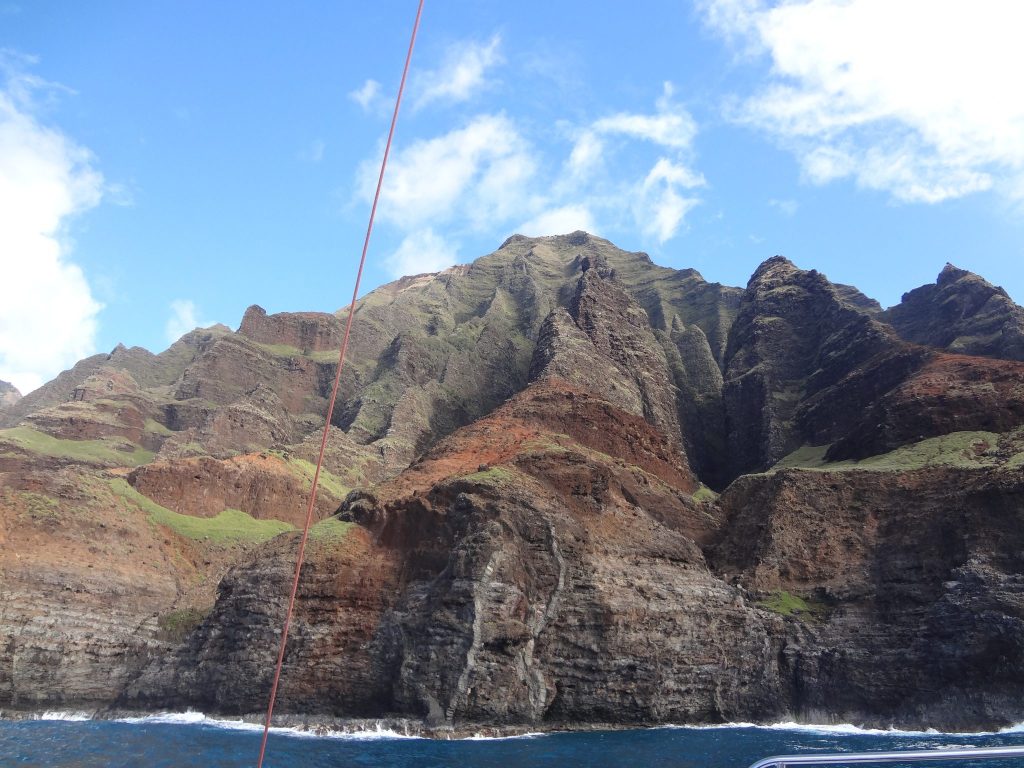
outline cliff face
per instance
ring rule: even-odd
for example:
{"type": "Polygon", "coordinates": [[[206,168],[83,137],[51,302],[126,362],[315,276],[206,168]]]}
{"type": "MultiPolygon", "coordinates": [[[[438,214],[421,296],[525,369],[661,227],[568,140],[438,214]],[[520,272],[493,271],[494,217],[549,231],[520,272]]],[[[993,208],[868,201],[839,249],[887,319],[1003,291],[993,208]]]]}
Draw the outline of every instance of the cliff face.
{"type": "Polygon", "coordinates": [[[18,389],[8,382],[0,380],[0,414],[14,406],[22,397],[21,393],[18,389]]]}
{"type": "Polygon", "coordinates": [[[893,326],[904,339],[921,344],[938,347],[962,354],[987,356],[1024,361],[1024,310],[1017,306],[1003,289],[992,285],[977,275],[947,264],[933,285],[926,285],[904,294],[900,304],[889,309],[881,317],[893,326]]]}
{"type": "MultiPolygon", "coordinates": [[[[349,497],[340,516],[358,526],[342,547],[321,548],[313,556],[281,702],[288,709],[370,715],[400,711],[422,716],[430,723],[715,720],[777,712],[778,685],[772,636],[783,623],[776,615],[748,608],[741,593],[711,574],[700,547],[717,527],[717,508],[691,498],[697,484],[672,443],[642,419],[557,379],[545,379],[440,444],[396,479],[349,497]],[[353,671],[336,675],[310,673],[317,658],[353,671]],[[346,627],[357,621],[360,629],[338,633],[339,621],[325,619],[324,610],[336,612],[346,627]],[[365,579],[358,564],[374,563],[365,579]]],[[[278,558],[247,563],[223,584],[216,611],[175,658],[152,666],[123,703],[148,705],[192,701],[207,692],[216,708],[250,712],[260,706],[281,606],[278,597],[289,576],[278,558]]]]}
{"type": "MultiPolygon", "coordinates": [[[[723,576],[761,594],[804,595],[807,599],[802,631],[787,637],[780,651],[780,674],[795,681],[792,710],[807,717],[827,715],[839,721],[926,722],[938,728],[959,729],[972,722],[1011,721],[1020,717],[1015,701],[1024,683],[1024,591],[1020,555],[1024,502],[1024,473],[1003,463],[985,467],[932,467],[906,471],[855,469],[826,471],[787,470],[739,479],[721,499],[725,520],[710,559],[723,576]]],[[[1007,451],[1020,451],[1022,435],[1019,431],[1007,451]]],[[[993,450],[997,446],[976,444],[970,450],[993,450]]]]}
{"type": "MultiPolygon", "coordinates": [[[[959,727],[1024,720],[1021,533],[1024,511],[1024,364],[1013,351],[1019,308],[977,276],[950,270],[887,312],[858,291],[777,257],[763,263],[744,290],[707,283],[693,270],[669,270],[584,233],[550,238],[511,237],[498,251],[466,265],[385,285],[359,300],[347,376],[337,405],[279,702],[280,710],[356,716],[409,715],[441,727],[463,723],[712,722],[793,717],[959,727]]],[[[236,334],[223,326],[193,331],[160,355],[123,347],[86,359],[0,414],[0,707],[76,706],[191,707],[220,712],[255,712],[263,707],[345,314],[270,314],[251,306],[236,334]]]]}
{"type": "MultiPolygon", "coordinates": [[[[727,434],[732,476],[769,467],[806,442],[806,430],[800,420],[801,412],[812,399],[828,399],[829,421],[815,436],[817,442],[831,442],[840,435],[844,419],[869,403],[880,392],[848,386],[849,376],[879,360],[897,355],[902,345],[891,330],[873,319],[860,305],[851,302],[819,272],[800,270],[783,257],[774,257],[760,266],[748,285],[726,349],[724,390],[727,434]]],[[[906,372],[901,365],[894,375],[882,376],[883,386],[894,386],[906,372]]],[[[877,372],[867,384],[873,387],[879,380],[877,372]]]]}

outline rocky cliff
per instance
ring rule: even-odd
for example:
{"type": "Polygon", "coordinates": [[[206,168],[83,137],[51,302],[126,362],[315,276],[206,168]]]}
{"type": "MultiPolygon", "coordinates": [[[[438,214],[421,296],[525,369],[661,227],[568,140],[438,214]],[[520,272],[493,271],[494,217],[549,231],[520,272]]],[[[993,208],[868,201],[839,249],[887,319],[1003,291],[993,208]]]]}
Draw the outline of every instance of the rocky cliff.
{"type": "Polygon", "coordinates": [[[8,382],[4,381],[0,381],[0,413],[15,405],[22,397],[21,393],[18,389],[8,382]]]}
{"type": "Polygon", "coordinates": [[[954,352],[1018,360],[1024,360],[1024,310],[1017,306],[1003,289],[992,285],[982,278],[947,263],[934,285],[926,285],[904,294],[901,303],[886,311],[882,316],[905,339],[922,344],[944,348],[954,352]]]}
{"type": "MultiPolygon", "coordinates": [[[[548,238],[512,237],[493,254],[437,274],[405,278],[371,292],[358,303],[349,370],[331,420],[329,447],[278,705],[280,710],[332,716],[421,718],[426,725],[708,722],[794,718],[959,727],[993,726],[1024,719],[1024,598],[1020,540],[1024,513],[1024,364],[1015,350],[1021,310],[999,289],[954,268],[886,312],[860,292],[775,256],[760,266],[744,290],[707,283],[693,270],[669,270],[584,233],[548,238]]],[[[269,314],[251,306],[236,333],[222,326],[192,331],[160,355],[124,347],[87,359],[0,413],[0,707],[107,706],[249,713],[263,708],[345,312],[269,314]]]]}

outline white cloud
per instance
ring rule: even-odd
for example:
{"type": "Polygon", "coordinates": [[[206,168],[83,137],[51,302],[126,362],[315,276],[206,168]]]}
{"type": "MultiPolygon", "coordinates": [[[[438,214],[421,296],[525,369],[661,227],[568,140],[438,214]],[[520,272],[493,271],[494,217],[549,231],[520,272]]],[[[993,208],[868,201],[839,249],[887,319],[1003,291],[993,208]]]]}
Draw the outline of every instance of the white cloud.
{"type": "Polygon", "coordinates": [[[1024,5],[1015,0],[795,0],[772,6],[762,0],[707,0],[703,7],[711,28],[771,57],[772,67],[768,83],[742,103],[733,117],[776,135],[799,159],[806,178],[816,184],[852,176],[861,187],[885,191],[901,202],[935,202],[998,186],[1011,197],[1024,186],[1024,93],[1019,84],[1019,73],[1024,71],[1024,50],[1018,35],[1024,24],[1024,5]]]}
{"type": "Polygon", "coordinates": [[[671,150],[678,156],[690,152],[697,132],[696,122],[685,108],[673,101],[674,87],[670,82],[665,82],[653,114],[621,112],[595,121],[577,134],[576,140],[568,162],[570,172],[579,176],[586,176],[611,150],[601,137],[616,137],[651,143],[664,150],[671,150]]]}
{"type": "Polygon", "coordinates": [[[792,199],[777,199],[773,198],[768,200],[768,205],[777,210],[783,215],[787,217],[791,217],[795,215],[799,208],[799,202],[792,199]]]}
{"type": "MultiPolygon", "coordinates": [[[[394,155],[389,164],[378,215],[382,219],[408,230],[419,229],[429,224],[448,223],[454,220],[477,229],[500,224],[521,215],[528,202],[528,185],[536,171],[534,151],[512,122],[504,115],[479,115],[466,125],[436,138],[418,140],[394,155]]],[[[360,172],[360,191],[365,200],[372,200],[378,169],[373,161],[366,161],[360,172]]]]}
{"type": "Polygon", "coordinates": [[[661,182],[671,186],[687,188],[694,188],[706,185],[706,181],[702,175],[693,171],[684,165],[662,157],[656,163],[645,180],[645,186],[653,185],[661,182]]]}
{"type": "Polygon", "coordinates": [[[23,393],[29,392],[81,358],[95,352],[96,316],[103,306],[95,300],[81,268],[70,261],[65,231],[71,218],[99,204],[105,184],[90,152],[56,129],[39,123],[33,98],[50,90],[48,84],[19,70],[20,63],[0,55],[0,75],[5,79],[0,94],[0,273],[3,277],[3,297],[0,301],[0,378],[14,383],[23,393]]]}
{"type": "Polygon", "coordinates": [[[554,209],[546,210],[520,226],[515,230],[519,233],[531,237],[565,234],[580,230],[594,234],[598,234],[597,227],[592,213],[585,204],[568,204],[554,209]]]}
{"type": "Polygon", "coordinates": [[[577,184],[586,181],[591,185],[594,174],[614,156],[623,154],[624,149],[635,150],[636,141],[652,145],[661,153],[645,176],[631,185],[611,182],[603,200],[588,199],[589,207],[621,207],[621,202],[615,202],[613,198],[628,199],[635,223],[643,234],[662,243],[675,236],[681,230],[686,213],[699,203],[699,198],[681,192],[706,185],[703,176],[690,168],[688,163],[697,129],[696,122],[684,108],[673,100],[674,86],[666,81],[653,113],[620,112],[597,120],[578,132],[566,168],[572,183],[577,184]]]}
{"type": "Polygon", "coordinates": [[[404,238],[397,250],[386,259],[386,263],[393,276],[398,277],[440,271],[456,263],[457,256],[456,251],[449,243],[439,236],[429,227],[411,233],[404,238]]]}
{"type": "MultiPolygon", "coordinates": [[[[397,151],[390,159],[377,220],[395,229],[404,240],[387,262],[394,275],[437,270],[454,262],[462,238],[486,233],[496,238],[509,232],[509,225],[519,224],[518,232],[533,236],[560,234],[581,229],[593,232],[600,226],[638,230],[662,243],[676,235],[683,227],[686,214],[701,201],[693,191],[705,185],[705,179],[688,164],[696,125],[688,113],[672,100],[672,86],[666,83],[653,114],[621,112],[583,125],[559,124],[560,133],[572,142],[570,146],[533,144],[520,126],[505,115],[478,115],[445,134],[413,141],[397,151]]],[[[379,167],[375,158],[364,161],[357,174],[357,194],[368,203],[373,198],[379,167]]]]}
{"type": "MultiPolygon", "coordinates": [[[[503,232],[509,222],[528,216],[540,205],[540,198],[530,192],[537,172],[535,151],[513,122],[503,115],[478,115],[463,126],[437,137],[415,141],[392,156],[385,179],[378,219],[397,228],[404,238],[398,249],[387,260],[388,269],[397,276],[428,271],[436,271],[455,263],[459,238],[468,233],[503,232]],[[445,227],[445,238],[440,237],[433,227],[445,227]]],[[[368,160],[361,165],[358,182],[360,196],[367,201],[372,200],[379,170],[374,160],[368,160]]]]}
{"type": "Polygon", "coordinates": [[[570,174],[576,177],[585,177],[598,166],[603,157],[605,148],[604,144],[595,132],[589,129],[582,132],[576,140],[567,163],[570,174]]]}
{"type": "Polygon", "coordinates": [[[690,148],[697,131],[696,123],[686,110],[672,101],[674,89],[671,83],[665,82],[663,86],[663,95],[658,99],[656,114],[619,113],[596,121],[591,129],[595,134],[620,135],[651,142],[663,147],[679,150],[686,150],[690,148]]]}
{"type": "Polygon", "coordinates": [[[177,341],[180,337],[197,328],[205,328],[215,324],[213,321],[198,320],[197,308],[193,300],[177,299],[170,303],[171,314],[165,325],[165,336],[169,344],[177,341]]]}
{"type": "Polygon", "coordinates": [[[660,158],[643,181],[634,197],[634,213],[638,226],[645,235],[656,238],[662,244],[674,236],[682,226],[685,214],[700,202],[699,198],[681,194],[680,189],[691,189],[705,185],[704,178],[684,166],[674,163],[666,158],[660,158]]]}
{"type": "Polygon", "coordinates": [[[349,98],[356,102],[364,111],[372,111],[380,98],[380,83],[372,79],[367,79],[361,87],[348,93],[349,98]]]}
{"type": "Polygon", "coordinates": [[[471,41],[454,44],[446,51],[442,64],[438,69],[425,71],[420,74],[416,83],[417,96],[415,100],[415,107],[419,108],[436,101],[452,103],[466,101],[489,84],[486,78],[487,71],[503,61],[499,51],[501,42],[500,35],[495,35],[486,43],[471,41]]]}

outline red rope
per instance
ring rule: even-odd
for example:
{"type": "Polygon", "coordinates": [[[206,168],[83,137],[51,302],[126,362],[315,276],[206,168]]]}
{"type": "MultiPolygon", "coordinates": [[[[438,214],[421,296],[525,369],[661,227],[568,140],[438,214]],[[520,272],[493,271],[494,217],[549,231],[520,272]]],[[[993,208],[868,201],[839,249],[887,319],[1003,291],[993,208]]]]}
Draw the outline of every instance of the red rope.
{"type": "Polygon", "coordinates": [[[339,356],[337,368],[329,403],[317,462],[308,503],[304,528],[299,547],[289,601],[283,628],[273,682],[270,694],[259,754],[256,768],[262,768],[286,647],[306,546],[311,525],[321,471],[325,454],[331,420],[337,395],[355,313],[356,304],[386,167],[390,151],[423,8],[424,0],[419,0],[418,6],[403,70],[370,214],[339,356]]]}

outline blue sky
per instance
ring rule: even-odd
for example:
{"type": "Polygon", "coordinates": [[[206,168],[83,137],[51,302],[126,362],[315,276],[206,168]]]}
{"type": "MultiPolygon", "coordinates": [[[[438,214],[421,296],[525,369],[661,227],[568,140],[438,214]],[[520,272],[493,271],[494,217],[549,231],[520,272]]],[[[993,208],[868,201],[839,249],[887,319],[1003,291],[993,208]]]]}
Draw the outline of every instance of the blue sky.
{"type": "MultiPolygon", "coordinates": [[[[405,272],[430,271],[493,251],[513,231],[538,236],[585,228],[673,267],[696,267],[707,279],[743,286],[760,261],[778,252],[893,305],[904,291],[933,280],[947,260],[980,273],[1024,300],[1024,92],[1017,81],[1024,68],[1024,6],[1014,0],[935,3],[930,0],[715,0],[613,3],[427,0],[364,287],[366,291],[405,272]]],[[[236,328],[246,306],[257,302],[270,311],[333,310],[347,303],[381,150],[415,8],[415,0],[357,3],[0,1],[0,377],[28,391],[83,356],[124,343],[158,351],[191,326],[222,322],[236,328]]]]}

